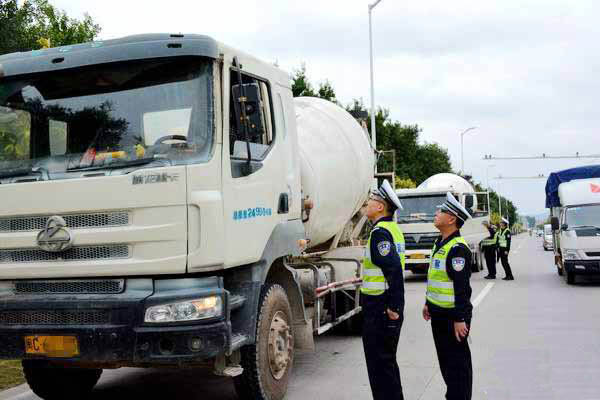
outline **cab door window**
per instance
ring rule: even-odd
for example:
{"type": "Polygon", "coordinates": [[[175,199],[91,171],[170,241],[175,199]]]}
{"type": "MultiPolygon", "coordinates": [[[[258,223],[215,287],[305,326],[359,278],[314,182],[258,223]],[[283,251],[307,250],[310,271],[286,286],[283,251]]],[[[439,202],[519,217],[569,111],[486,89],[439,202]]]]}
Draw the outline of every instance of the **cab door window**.
{"type": "Polygon", "coordinates": [[[232,173],[233,177],[247,176],[260,168],[274,141],[273,117],[271,96],[268,84],[264,81],[242,73],[242,81],[240,85],[238,72],[232,69],[230,79],[230,114],[229,149],[232,166],[232,173]],[[248,169],[248,149],[250,153],[250,169],[248,169]],[[246,123],[244,125],[244,114],[245,110],[246,123]],[[241,166],[246,165],[245,171],[241,166]]]}

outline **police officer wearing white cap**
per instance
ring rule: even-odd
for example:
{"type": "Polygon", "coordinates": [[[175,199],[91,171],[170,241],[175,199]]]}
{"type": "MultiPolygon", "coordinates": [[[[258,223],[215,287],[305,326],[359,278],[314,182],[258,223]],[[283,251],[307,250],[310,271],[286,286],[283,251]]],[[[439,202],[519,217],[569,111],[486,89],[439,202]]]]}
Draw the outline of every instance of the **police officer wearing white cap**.
{"type": "Polygon", "coordinates": [[[511,234],[509,226],[508,228],[509,220],[503,217],[500,224],[500,228],[497,233],[498,253],[498,258],[501,262],[503,268],[505,272],[505,276],[502,280],[514,280],[511,268],[508,261],[508,256],[510,251],[511,241],[511,234]]]}
{"type": "Polygon", "coordinates": [[[404,286],[403,277],[405,245],[403,235],[393,217],[396,209],[403,207],[388,181],[384,180],[380,188],[371,194],[363,212],[373,224],[365,251],[363,262],[363,283],[361,289],[361,297],[364,316],[363,343],[369,379],[374,400],[404,400],[399,369],[396,357],[397,348],[403,319],[404,299],[404,286]]]}
{"type": "Polygon", "coordinates": [[[426,303],[423,309],[423,316],[426,321],[431,320],[432,331],[442,376],[447,386],[446,400],[470,400],[472,395],[472,366],[470,349],[467,340],[470,328],[473,308],[470,299],[472,291],[470,286],[471,264],[471,253],[466,242],[462,237],[459,230],[471,215],[451,194],[447,193],[446,201],[436,212],[434,224],[441,234],[435,242],[428,272],[426,303]]]}

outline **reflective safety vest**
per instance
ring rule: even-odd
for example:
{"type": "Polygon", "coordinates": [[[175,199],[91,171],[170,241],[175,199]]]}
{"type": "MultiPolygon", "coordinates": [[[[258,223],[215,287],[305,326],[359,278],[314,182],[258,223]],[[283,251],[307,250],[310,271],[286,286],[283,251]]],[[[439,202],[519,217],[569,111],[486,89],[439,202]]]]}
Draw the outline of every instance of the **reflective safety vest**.
{"type": "MultiPolygon", "coordinates": [[[[447,274],[446,265],[447,257],[452,247],[461,244],[468,246],[463,237],[456,237],[437,250],[437,252],[432,251],[432,256],[428,272],[428,280],[426,298],[429,302],[443,308],[455,308],[455,296],[453,283],[447,274]]],[[[463,268],[470,268],[470,266],[464,265],[463,268]]]]}
{"type": "Polygon", "coordinates": [[[498,231],[496,235],[496,239],[498,240],[499,247],[504,248],[506,248],[508,245],[506,234],[511,231],[509,230],[511,229],[507,228],[506,229],[498,231]]]}
{"type": "Polygon", "coordinates": [[[395,247],[401,261],[401,266],[404,271],[405,264],[405,243],[403,234],[396,222],[390,221],[379,221],[371,232],[365,250],[365,255],[363,259],[363,281],[361,289],[361,293],[367,295],[382,295],[388,287],[382,270],[372,262],[370,250],[371,240],[372,233],[377,229],[386,229],[393,237],[395,247]]]}
{"type": "Polygon", "coordinates": [[[496,245],[498,240],[497,233],[497,231],[492,238],[489,238],[485,239],[481,242],[484,247],[496,245]]]}

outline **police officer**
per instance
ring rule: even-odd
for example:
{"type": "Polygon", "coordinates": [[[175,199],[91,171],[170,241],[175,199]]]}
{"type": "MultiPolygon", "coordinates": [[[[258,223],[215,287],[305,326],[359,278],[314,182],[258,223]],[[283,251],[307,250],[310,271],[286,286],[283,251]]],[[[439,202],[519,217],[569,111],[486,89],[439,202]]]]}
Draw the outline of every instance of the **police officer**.
{"type": "Polygon", "coordinates": [[[434,224],[441,234],[434,243],[428,274],[426,301],[423,311],[423,316],[426,321],[431,320],[432,331],[442,376],[447,386],[446,400],[470,400],[472,395],[472,368],[471,355],[467,339],[470,329],[472,313],[470,278],[471,272],[471,253],[466,242],[461,236],[459,230],[470,216],[469,212],[448,192],[446,201],[435,214],[434,224]]]}
{"type": "Polygon", "coordinates": [[[485,259],[488,270],[488,274],[483,278],[488,279],[496,279],[496,264],[497,242],[496,232],[495,227],[488,222],[484,221],[483,225],[487,228],[489,235],[487,238],[482,241],[482,245],[485,259]]]}
{"type": "Polygon", "coordinates": [[[361,289],[361,295],[364,317],[363,343],[369,379],[374,400],[403,400],[403,396],[400,373],[396,358],[397,347],[403,320],[404,298],[404,287],[403,276],[405,245],[403,235],[393,217],[395,210],[402,207],[398,198],[387,180],[384,181],[380,188],[372,193],[363,212],[374,225],[365,250],[365,257],[363,261],[363,283],[361,289]]]}
{"type": "Polygon", "coordinates": [[[499,231],[497,232],[498,250],[498,258],[501,262],[503,268],[505,272],[505,276],[502,280],[514,280],[511,268],[509,264],[508,257],[510,251],[511,243],[511,235],[509,226],[509,221],[503,217],[501,222],[499,231]]]}

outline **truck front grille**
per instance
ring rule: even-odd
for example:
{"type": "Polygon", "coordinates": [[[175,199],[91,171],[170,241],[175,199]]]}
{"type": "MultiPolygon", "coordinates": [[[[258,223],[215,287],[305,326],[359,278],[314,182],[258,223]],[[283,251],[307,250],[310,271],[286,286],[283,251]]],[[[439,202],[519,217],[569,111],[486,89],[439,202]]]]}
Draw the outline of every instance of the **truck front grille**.
{"type": "Polygon", "coordinates": [[[600,257],[600,252],[586,252],[586,255],[589,257],[600,257]]]}
{"type": "Polygon", "coordinates": [[[422,235],[418,237],[418,242],[413,235],[405,235],[405,245],[407,250],[420,249],[432,249],[436,239],[440,235],[436,234],[430,234],[426,235],[422,235]]]}
{"type": "MultiPolygon", "coordinates": [[[[125,211],[81,214],[62,215],[68,227],[72,229],[89,228],[99,228],[121,226],[125,226],[130,224],[129,212],[125,211]]],[[[0,232],[14,232],[37,231],[44,229],[47,221],[50,215],[45,216],[34,216],[12,217],[0,218],[0,232]]]]}
{"type": "Polygon", "coordinates": [[[117,294],[122,292],[124,288],[124,279],[116,279],[108,280],[72,280],[50,281],[18,281],[14,282],[15,293],[18,294],[117,294]]]}
{"type": "Polygon", "coordinates": [[[0,325],[101,325],[110,323],[110,312],[102,310],[82,310],[74,311],[52,310],[42,311],[8,311],[0,312],[0,325]]]}
{"type": "Polygon", "coordinates": [[[0,250],[0,264],[5,263],[21,263],[40,262],[63,261],[103,260],[128,258],[130,255],[129,245],[118,245],[86,246],[75,247],[59,253],[53,253],[38,249],[12,249],[0,250]]]}

